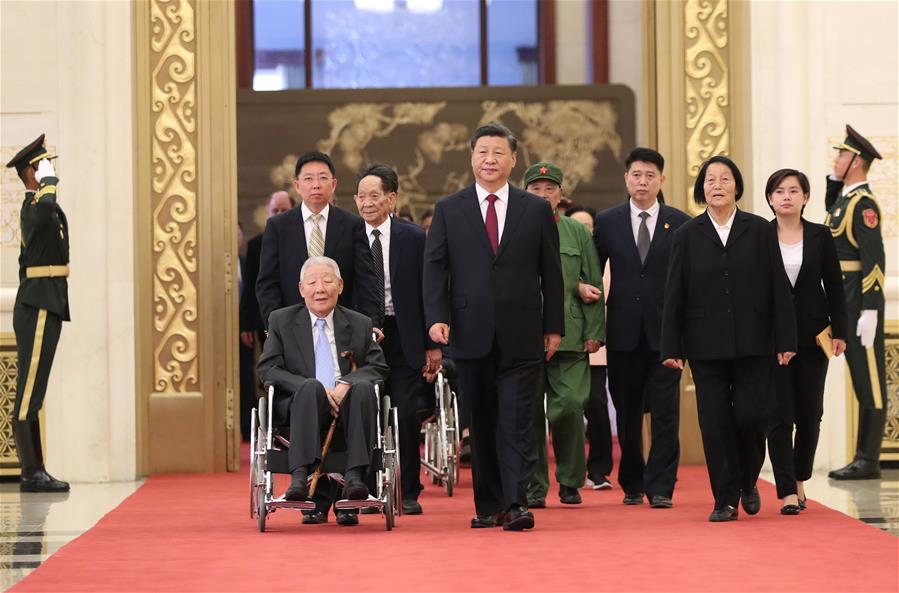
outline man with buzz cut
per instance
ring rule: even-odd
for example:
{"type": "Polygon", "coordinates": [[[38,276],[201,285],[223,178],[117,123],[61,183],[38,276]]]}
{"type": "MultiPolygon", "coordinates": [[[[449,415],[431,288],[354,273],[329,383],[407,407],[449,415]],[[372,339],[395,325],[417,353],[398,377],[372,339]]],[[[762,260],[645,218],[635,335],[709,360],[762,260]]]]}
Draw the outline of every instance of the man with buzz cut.
{"type": "Polygon", "coordinates": [[[549,421],[556,464],[555,476],[559,484],[559,498],[562,504],[580,504],[582,500],[578,490],[583,485],[586,472],[584,414],[590,391],[590,370],[588,355],[599,350],[605,339],[604,302],[601,292],[597,300],[585,304],[577,297],[580,280],[602,288],[602,275],[597,254],[590,235],[585,226],[574,219],[559,215],[558,208],[562,195],[563,172],[550,162],[539,162],[528,168],[524,176],[525,190],[546,200],[552,207],[559,235],[562,272],[564,287],[564,336],[555,355],[544,363],[534,403],[534,443],[537,454],[536,470],[528,489],[528,508],[543,508],[549,486],[545,420],[549,421]]]}
{"type": "Polygon", "coordinates": [[[19,262],[19,285],[13,312],[13,321],[18,357],[18,373],[12,420],[12,426],[17,454],[21,465],[20,490],[24,492],[64,492],[69,490],[69,484],[53,477],[44,469],[39,413],[42,407],[63,321],[70,321],[67,286],[69,271],[69,239],[67,219],[57,200],[57,179],[51,160],[57,157],[45,148],[43,134],[13,157],[5,166],[15,168],[26,190],[20,213],[21,239],[19,262]]]}
{"type": "Polygon", "coordinates": [[[836,480],[875,479],[881,477],[879,460],[887,415],[888,393],[886,389],[884,326],[885,296],[885,254],[882,234],[881,211],[868,183],[867,175],[873,161],[882,157],[870,142],[847,124],[845,141],[835,147],[839,152],[834,163],[834,170],[827,180],[825,203],[828,213],[824,223],[831,228],[842,270],[850,334],[847,339],[846,357],[854,391],[860,407],[856,452],[854,458],[847,466],[830,472],[829,477],[836,480]]]}
{"type": "Polygon", "coordinates": [[[652,508],[671,508],[679,457],[679,387],[681,372],[661,365],[660,351],[663,299],[673,235],[676,229],[690,219],[688,215],[663,203],[661,189],[664,182],[664,158],[655,150],[638,146],[626,156],[624,179],[629,198],[623,203],[597,215],[594,230],[594,240],[602,267],[610,263],[610,290],[607,296],[607,336],[609,388],[615,408],[621,455],[617,480],[624,491],[623,504],[640,506],[647,495],[652,508]],[[651,446],[647,460],[644,464],[642,428],[644,412],[648,409],[651,416],[651,446]]]}

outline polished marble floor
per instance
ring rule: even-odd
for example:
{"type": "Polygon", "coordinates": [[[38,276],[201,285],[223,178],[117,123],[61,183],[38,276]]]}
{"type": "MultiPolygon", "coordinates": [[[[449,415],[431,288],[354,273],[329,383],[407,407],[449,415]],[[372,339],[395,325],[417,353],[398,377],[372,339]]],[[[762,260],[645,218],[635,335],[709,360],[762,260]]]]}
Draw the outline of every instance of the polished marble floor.
{"type": "MultiPolygon", "coordinates": [[[[137,489],[142,481],[99,484],[74,484],[71,492],[66,495],[20,493],[16,482],[0,482],[0,591],[4,591],[23,578],[59,549],[89,529],[101,518],[137,489]]],[[[884,470],[882,480],[843,482],[828,480],[824,471],[816,473],[805,487],[809,498],[899,537],[899,469],[884,470]]],[[[763,479],[773,481],[772,475],[762,474],[763,479]]]]}
{"type": "Polygon", "coordinates": [[[17,482],[0,482],[0,591],[4,591],[23,578],[51,555],[89,529],[103,516],[118,505],[141,485],[140,481],[97,484],[74,484],[71,493],[56,494],[19,493],[17,482]]]}

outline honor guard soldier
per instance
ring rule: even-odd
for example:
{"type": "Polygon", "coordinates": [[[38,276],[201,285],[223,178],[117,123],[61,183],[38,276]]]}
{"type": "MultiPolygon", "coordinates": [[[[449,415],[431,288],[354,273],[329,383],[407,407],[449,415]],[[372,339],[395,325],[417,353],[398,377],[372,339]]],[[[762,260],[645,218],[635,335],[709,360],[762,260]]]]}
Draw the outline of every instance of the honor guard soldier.
{"type": "Polygon", "coordinates": [[[847,307],[849,334],[847,341],[846,357],[855,394],[860,407],[856,454],[852,462],[843,468],[831,471],[828,477],[839,480],[880,478],[879,458],[887,414],[887,394],[885,380],[884,323],[885,256],[881,225],[881,212],[867,181],[867,174],[873,160],[882,158],[872,144],[847,124],[845,142],[834,147],[839,153],[835,161],[833,174],[828,177],[825,202],[828,213],[824,223],[831,228],[841,266],[847,307]]]}
{"type": "Polygon", "coordinates": [[[63,492],[69,490],[69,484],[51,477],[44,469],[39,418],[63,321],[70,321],[67,292],[69,245],[67,220],[56,199],[57,179],[51,160],[57,157],[45,148],[43,134],[11,159],[6,166],[15,168],[26,189],[20,215],[21,245],[19,260],[19,285],[13,315],[18,357],[18,374],[12,421],[15,443],[21,467],[20,490],[27,492],[63,492]]]}

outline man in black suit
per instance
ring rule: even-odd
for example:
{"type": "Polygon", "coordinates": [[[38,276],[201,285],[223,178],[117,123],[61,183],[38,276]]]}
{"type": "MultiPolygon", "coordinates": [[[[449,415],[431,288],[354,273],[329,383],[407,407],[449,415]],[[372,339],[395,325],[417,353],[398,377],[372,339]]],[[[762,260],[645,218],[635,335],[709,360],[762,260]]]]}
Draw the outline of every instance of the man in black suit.
{"type": "Polygon", "coordinates": [[[627,202],[598,214],[594,229],[594,241],[603,267],[610,261],[610,293],[607,299],[607,340],[609,388],[615,406],[619,441],[622,452],[617,479],[625,493],[623,504],[642,505],[645,492],[652,508],[671,508],[679,456],[679,392],[680,370],[662,367],[659,353],[663,299],[672,236],[675,230],[690,218],[687,214],[662,203],[659,198],[664,180],[664,157],[654,150],[637,146],[626,158],[624,179],[629,197],[627,202]],[[642,434],[643,413],[650,411],[652,440],[648,459],[644,466],[642,434]]]}
{"type": "Polygon", "coordinates": [[[472,468],[476,514],[470,525],[474,528],[501,526],[508,531],[533,528],[534,520],[526,505],[526,488],[532,476],[536,459],[531,436],[533,390],[542,358],[549,360],[558,348],[564,327],[563,292],[558,233],[549,203],[510,185],[508,180],[516,161],[517,140],[505,126],[490,123],[477,129],[471,140],[471,161],[476,183],[437,202],[426,244],[424,270],[424,302],[429,334],[433,342],[450,345],[450,353],[457,365],[463,405],[471,410],[472,468]]]}
{"type": "Polygon", "coordinates": [[[382,321],[378,315],[380,307],[375,291],[375,278],[369,246],[365,234],[364,221],[357,216],[332,205],[331,200],[337,186],[335,168],[329,156],[320,152],[307,152],[300,156],[296,164],[294,185],[302,200],[301,205],[268,220],[262,241],[259,274],[256,283],[256,294],[263,322],[267,326],[269,313],[279,308],[300,302],[296,289],[300,269],[307,258],[324,255],[335,260],[341,269],[346,287],[339,299],[340,304],[354,309],[371,317],[376,327],[380,327],[382,321]]]}
{"type": "MultiPolygon", "coordinates": [[[[249,440],[251,410],[255,404],[256,381],[255,368],[255,348],[257,343],[264,344],[264,325],[256,296],[255,286],[258,277],[263,233],[261,233],[247,241],[246,253],[241,262],[241,285],[239,305],[240,343],[240,406],[240,423],[243,441],[249,440]],[[244,369],[250,369],[248,374],[244,369]]],[[[266,207],[267,219],[287,211],[295,206],[295,202],[288,192],[280,190],[271,194],[266,207]]]]}
{"type": "MultiPolygon", "coordinates": [[[[273,312],[269,319],[269,335],[258,365],[260,379],[291,395],[275,401],[273,413],[290,421],[290,445],[288,457],[292,481],[284,496],[288,500],[303,500],[307,498],[307,476],[320,460],[323,433],[334,416],[346,440],[346,463],[344,496],[352,500],[366,499],[369,493],[365,481],[377,435],[377,404],[374,382],[385,379],[388,371],[382,351],[372,336],[372,323],[368,317],[336,304],[343,287],[340,270],[335,260],[325,257],[313,257],[306,261],[300,272],[299,290],[305,303],[289,306],[273,312]],[[352,352],[358,366],[354,371],[344,352],[352,352]]],[[[359,523],[355,513],[338,514],[338,522],[345,525],[359,523]]]]}
{"type": "Polygon", "coordinates": [[[365,221],[365,229],[371,248],[377,281],[376,291],[383,304],[383,350],[390,369],[388,393],[399,414],[402,502],[404,514],[422,514],[422,509],[417,500],[421,490],[419,446],[420,423],[417,414],[417,397],[423,386],[423,376],[432,379],[441,365],[442,351],[427,337],[422,298],[422,275],[425,233],[418,225],[390,215],[395,206],[398,189],[398,174],[387,165],[375,164],[359,173],[355,201],[360,214],[365,221]]]}

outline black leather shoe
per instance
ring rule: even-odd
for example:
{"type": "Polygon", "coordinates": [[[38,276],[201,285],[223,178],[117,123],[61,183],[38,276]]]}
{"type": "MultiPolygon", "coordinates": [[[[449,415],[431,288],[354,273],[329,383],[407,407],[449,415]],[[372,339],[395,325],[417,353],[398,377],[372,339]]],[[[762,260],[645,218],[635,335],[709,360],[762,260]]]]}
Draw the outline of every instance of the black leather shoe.
{"type": "Polygon", "coordinates": [[[323,524],[328,522],[328,518],[327,514],[321,511],[308,511],[303,513],[302,524],[307,525],[323,524]]]}
{"type": "Polygon", "coordinates": [[[546,508],[545,497],[527,497],[527,504],[528,508],[534,509],[541,508],[546,508]]]}
{"type": "Polygon", "coordinates": [[[857,458],[845,467],[829,472],[828,477],[837,480],[848,480],[877,479],[881,478],[880,463],[857,458]]]}
{"type": "Polygon", "coordinates": [[[760,511],[761,505],[760,495],[757,486],[754,485],[748,493],[744,491],[741,496],[741,504],[744,511],[749,515],[755,515],[760,511]]]}
{"type": "Polygon", "coordinates": [[[336,510],[336,524],[343,526],[353,526],[359,524],[358,514],[352,510],[336,510]]]}
{"type": "Polygon", "coordinates": [[[369,493],[368,488],[364,482],[361,470],[356,467],[347,471],[345,476],[344,497],[350,500],[364,500],[368,498],[369,493]]]}
{"type": "Polygon", "coordinates": [[[710,522],[724,522],[737,520],[738,516],[738,510],[733,506],[727,505],[721,509],[716,509],[710,514],[709,519],[710,522]]]}
{"type": "Polygon", "coordinates": [[[14,440],[21,467],[20,492],[68,492],[70,488],[69,483],[53,478],[44,467],[39,419],[22,421],[12,420],[12,427],[14,440]]]}
{"type": "Polygon", "coordinates": [[[285,500],[292,501],[301,501],[306,500],[308,496],[307,475],[307,469],[300,469],[291,473],[291,483],[284,495],[285,500]]]}
{"type": "Polygon", "coordinates": [[[780,512],[783,515],[799,515],[801,511],[801,507],[797,504],[786,504],[781,507],[780,512]]]}
{"type": "Polygon", "coordinates": [[[505,515],[503,522],[503,530],[510,531],[520,531],[533,528],[535,523],[533,514],[523,507],[513,505],[505,515]]]}
{"type": "Polygon", "coordinates": [[[404,499],[402,502],[402,510],[403,514],[414,515],[421,515],[423,511],[421,504],[417,500],[411,499],[404,499]]]}
{"type": "Polygon", "coordinates": [[[582,500],[581,496],[577,488],[566,486],[560,484],[559,492],[560,502],[564,504],[581,504],[582,500]]]}
{"type": "Polygon", "coordinates": [[[807,503],[805,498],[801,499],[799,499],[798,505],[800,509],[801,510],[805,510],[807,507],[807,503]]]}
{"type": "Polygon", "coordinates": [[[639,505],[643,504],[643,493],[638,492],[634,493],[626,493],[623,500],[623,504],[628,505],[639,505]]]}
{"type": "Polygon", "coordinates": [[[55,479],[42,467],[27,475],[23,475],[20,479],[20,492],[68,492],[71,486],[66,482],[55,479]]]}
{"type": "Polygon", "coordinates": [[[471,521],[471,528],[475,529],[484,528],[491,528],[501,526],[503,523],[504,514],[501,513],[497,515],[476,515],[471,521]]]}
{"type": "Polygon", "coordinates": [[[672,508],[673,506],[672,498],[664,496],[659,495],[650,497],[650,508],[672,508]]]}

